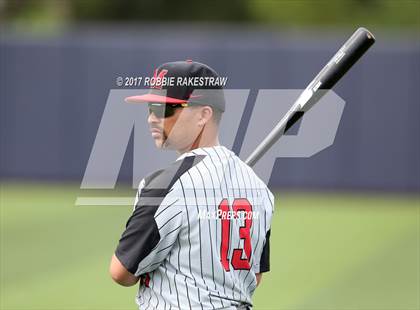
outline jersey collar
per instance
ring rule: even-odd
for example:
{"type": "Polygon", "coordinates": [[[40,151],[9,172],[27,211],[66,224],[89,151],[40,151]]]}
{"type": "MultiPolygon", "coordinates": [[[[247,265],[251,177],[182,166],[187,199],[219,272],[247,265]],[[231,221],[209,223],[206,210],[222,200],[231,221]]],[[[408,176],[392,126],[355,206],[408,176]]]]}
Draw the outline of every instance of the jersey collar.
{"type": "Polygon", "coordinates": [[[182,154],[176,159],[177,161],[189,156],[204,155],[208,155],[208,151],[214,149],[218,150],[223,148],[226,151],[224,152],[234,153],[222,145],[215,145],[217,146],[207,147],[202,147],[191,150],[182,154]]]}

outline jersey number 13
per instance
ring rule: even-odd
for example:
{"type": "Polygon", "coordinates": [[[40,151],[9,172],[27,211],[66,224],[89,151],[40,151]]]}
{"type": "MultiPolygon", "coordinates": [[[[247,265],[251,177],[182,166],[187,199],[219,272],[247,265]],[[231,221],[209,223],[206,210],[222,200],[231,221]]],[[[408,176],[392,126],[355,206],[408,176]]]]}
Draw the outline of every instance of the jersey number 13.
{"type": "Polygon", "coordinates": [[[250,270],[251,246],[250,230],[252,223],[252,207],[248,200],[244,198],[239,198],[234,200],[232,206],[233,212],[230,212],[229,204],[227,199],[222,200],[219,206],[219,213],[221,220],[221,231],[222,235],[221,240],[221,263],[226,271],[230,271],[230,263],[235,270],[250,270]],[[231,219],[237,219],[239,215],[243,215],[244,225],[239,227],[239,237],[243,242],[243,248],[234,248],[230,260],[228,256],[230,241],[231,219]],[[242,258],[244,251],[246,258],[242,258]]]}

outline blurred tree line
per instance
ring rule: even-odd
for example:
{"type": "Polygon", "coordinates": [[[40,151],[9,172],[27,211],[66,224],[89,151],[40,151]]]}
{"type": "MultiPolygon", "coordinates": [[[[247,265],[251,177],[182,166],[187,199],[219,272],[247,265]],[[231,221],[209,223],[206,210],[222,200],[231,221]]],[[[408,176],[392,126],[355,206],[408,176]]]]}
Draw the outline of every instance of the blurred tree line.
{"type": "Polygon", "coordinates": [[[309,27],[313,26],[342,27],[360,25],[394,28],[413,28],[418,31],[420,27],[420,0],[224,0],[212,0],[206,1],[186,0],[40,0],[0,0],[0,19],[9,23],[56,24],[68,24],[78,22],[136,22],[159,21],[172,22],[176,21],[189,22],[220,22],[270,24],[288,27],[309,27]]]}

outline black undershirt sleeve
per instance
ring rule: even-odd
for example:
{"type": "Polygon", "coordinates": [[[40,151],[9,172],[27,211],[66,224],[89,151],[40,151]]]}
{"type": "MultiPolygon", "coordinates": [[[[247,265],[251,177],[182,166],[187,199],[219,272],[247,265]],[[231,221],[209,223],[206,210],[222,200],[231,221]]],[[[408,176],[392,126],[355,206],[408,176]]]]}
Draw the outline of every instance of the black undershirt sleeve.
{"type": "Polygon", "coordinates": [[[127,222],[126,229],[122,235],[115,253],[119,260],[130,273],[135,274],[138,267],[139,262],[143,260],[152,250],[156,246],[160,239],[159,232],[154,217],[157,207],[150,205],[143,205],[136,207],[133,213],[127,222]]]}
{"type": "Polygon", "coordinates": [[[268,230],[266,235],[265,242],[261,256],[260,261],[260,273],[267,272],[270,270],[270,238],[271,230],[268,230]]]}

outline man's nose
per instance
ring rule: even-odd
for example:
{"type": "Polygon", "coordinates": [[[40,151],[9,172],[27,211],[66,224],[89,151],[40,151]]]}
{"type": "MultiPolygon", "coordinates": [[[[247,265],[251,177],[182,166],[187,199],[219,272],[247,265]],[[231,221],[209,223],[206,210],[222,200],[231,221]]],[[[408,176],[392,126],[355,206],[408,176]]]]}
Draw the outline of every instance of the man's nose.
{"type": "Polygon", "coordinates": [[[161,120],[152,112],[150,112],[148,118],[148,123],[157,123],[161,120]]]}

